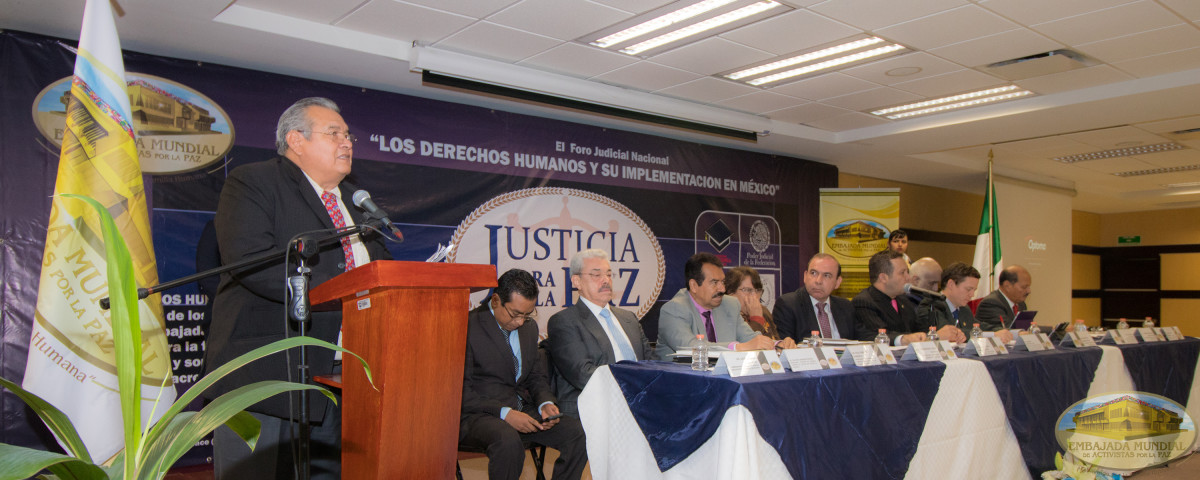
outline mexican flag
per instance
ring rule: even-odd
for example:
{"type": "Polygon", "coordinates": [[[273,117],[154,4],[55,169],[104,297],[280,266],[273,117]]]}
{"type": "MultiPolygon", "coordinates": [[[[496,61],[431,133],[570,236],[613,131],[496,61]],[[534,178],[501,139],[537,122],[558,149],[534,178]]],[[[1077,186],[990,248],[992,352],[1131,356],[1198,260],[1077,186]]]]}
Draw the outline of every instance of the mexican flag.
{"type": "Polygon", "coordinates": [[[993,180],[992,165],[993,153],[989,151],[988,171],[985,197],[975,251],[973,265],[981,273],[981,279],[975,294],[976,299],[986,296],[992,291],[998,288],[998,275],[1004,268],[1002,258],[996,196],[993,180]]]}

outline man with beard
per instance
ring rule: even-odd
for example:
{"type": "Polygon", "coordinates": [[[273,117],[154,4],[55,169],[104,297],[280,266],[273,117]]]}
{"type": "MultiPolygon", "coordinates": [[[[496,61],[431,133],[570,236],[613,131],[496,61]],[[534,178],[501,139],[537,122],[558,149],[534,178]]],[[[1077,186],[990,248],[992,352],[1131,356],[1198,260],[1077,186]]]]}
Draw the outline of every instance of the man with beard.
{"type": "Polygon", "coordinates": [[[661,308],[659,316],[659,333],[657,351],[659,357],[666,358],[681,348],[686,348],[697,335],[703,335],[711,347],[718,347],[741,351],[770,349],[775,347],[776,342],[752,330],[740,317],[740,304],[736,298],[724,295],[724,273],[722,265],[717,257],[709,253],[698,253],[689,258],[685,265],[684,271],[688,287],[679,290],[675,296],[661,308]]]}

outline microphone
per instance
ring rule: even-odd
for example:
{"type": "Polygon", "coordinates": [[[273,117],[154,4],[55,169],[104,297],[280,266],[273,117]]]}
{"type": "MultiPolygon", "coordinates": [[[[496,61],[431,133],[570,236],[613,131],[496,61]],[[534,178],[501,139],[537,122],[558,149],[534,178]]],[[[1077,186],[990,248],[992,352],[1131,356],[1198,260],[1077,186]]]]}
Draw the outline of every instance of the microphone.
{"type": "Polygon", "coordinates": [[[379,219],[394,235],[398,241],[402,242],[404,238],[400,230],[390,221],[385,212],[374,203],[369,193],[362,189],[358,189],[352,195],[352,200],[355,205],[366,211],[369,216],[379,219]]]}
{"type": "Polygon", "coordinates": [[[940,300],[945,300],[946,296],[941,293],[913,286],[910,284],[906,284],[905,289],[906,293],[915,294],[940,300]]]}

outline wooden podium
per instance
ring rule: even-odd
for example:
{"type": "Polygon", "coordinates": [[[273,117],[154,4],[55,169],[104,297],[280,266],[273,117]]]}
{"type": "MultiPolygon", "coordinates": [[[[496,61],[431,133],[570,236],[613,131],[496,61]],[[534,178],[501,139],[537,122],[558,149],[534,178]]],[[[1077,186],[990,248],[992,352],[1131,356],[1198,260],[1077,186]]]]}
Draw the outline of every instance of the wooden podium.
{"type": "Polygon", "coordinates": [[[374,261],[336,277],[311,290],[310,297],[314,310],[335,310],[339,301],[343,315],[343,347],[365,358],[371,370],[377,390],[369,385],[360,363],[347,354],[344,358],[342,380],[342,477],[350,479],[446,479],[454,477],[460,414],[469,295],[472,291],[497,285],[496,268],[490,265],[387,261],[374,261]]]}

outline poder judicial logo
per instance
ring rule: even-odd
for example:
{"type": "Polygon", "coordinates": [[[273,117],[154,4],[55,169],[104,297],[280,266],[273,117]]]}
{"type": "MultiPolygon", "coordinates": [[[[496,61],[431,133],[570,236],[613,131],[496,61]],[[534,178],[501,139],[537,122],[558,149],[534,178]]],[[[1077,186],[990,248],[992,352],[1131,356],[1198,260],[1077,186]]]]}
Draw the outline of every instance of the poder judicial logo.
{"type": "MultiPolygon", "coordinates": [[[[643,317],[661,293],[665,272],[664,254],[656,236],[639,216],[622,204],[604,196],[580,190],[552,186],[518,190],[500,195],[479,206],[459,224],[450,242],[456,246],[447,259],[452,263],[495,264],[498,274],[514,267],[530,271],[539,283],[538,316],[541,330],[545,332],[545,323],[550,316],[566,307],[572,306],[576,300],[569,272],[569,260],[578,251],[594,248],[607,250],[613,274],[613,304],[643,317]]],[[[472,305],[482,301],[488,292],[483,291],[472,294],[472,305]]]]}
{"type": "Polygon", "coordinates": [[[1143,392],[1117,392],[1087,398],[1066,409],[1056,423],[1056,437],[1061,447],[1078,459],[1105,469],[1124,471],[1140,469],[1170,461],[1188,452],[1196,439],[1196,430],[1192,419],[1181,405],[1164,397],[1143,392]]]}
{"type": "MultiPolygon", "coordinates": [[[[142,172],[150,174],[174,174],[200,169],[225,156],[234,143],[234,130],[225,111],[208,97],[181,84],[156,76],[127,72],[126,77],[133,125],[137,136],[136,140],[142,172]]],[[[35,99],[33,105],[33,118],[40,132],[49,140],[60,147],[66,122],[66,108],[72,77],[65,77],[44,88],[35,99]]]]}

